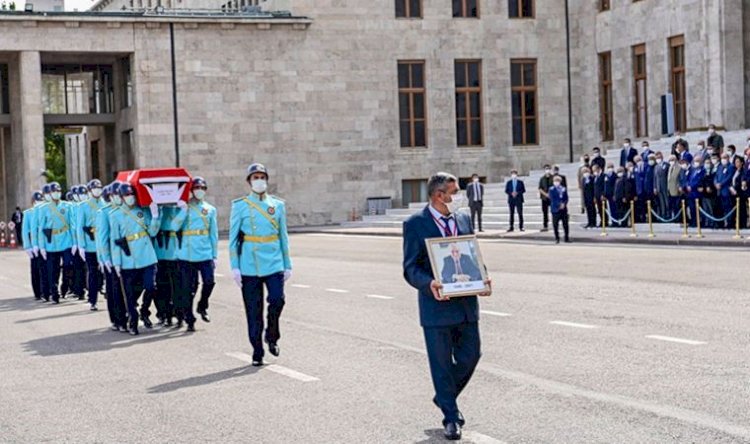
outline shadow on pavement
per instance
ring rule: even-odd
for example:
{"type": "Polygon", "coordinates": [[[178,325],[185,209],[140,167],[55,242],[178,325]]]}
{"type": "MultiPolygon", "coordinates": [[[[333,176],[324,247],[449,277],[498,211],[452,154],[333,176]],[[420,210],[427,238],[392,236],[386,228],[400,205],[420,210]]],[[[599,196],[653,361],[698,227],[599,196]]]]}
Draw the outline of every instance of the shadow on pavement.
{"type": "Polygon", "coordinates": [[[240,367],[200,376],[192,377],[159,385],[148,388],[148,394],[154,394],[165,393],[179,390],[185,388],[207,385],[229,379],[253,374],[257,373],[260,369],[249,365],[245,365],[240,367]]]}
{"type": "Polygon", "coordinates": [[[443,435],[443,428],[437,429],[428,429],[423,432],[428,438],[424,440],[416,442],[415,444],[428,444],[443,443],[447,442],[443,435]]]}
{"type": "Polygon", "coordinates": [[[170,330],[166,331],[157,330],[149,331],[141,328],[141,335],[135,337],[106,328],[66,334],[32,340],[23,344],[24,350],[34,355],[43,357],[52,356],[97,352],[129,347],[144,344],[185,336],[187,332],[170,330]]]}
{"type": "Polygon", "coordinates": [[[19,311],[27,311],[41,309],[46,307],[50,304],[41,303],[43,302],[36,300],[31,295],[12,299],[0,299],[0,312],[19,311]]]}
{"type": "Polygon", "coordinates": [[[64,318],[74,316],[93,315],[97,313],[84,308],[82,310],[73,312],[44,316],[35,318],[25,319],[19,320],[14,323],[19,324],[23,324],[30,323],[38,321],[50,320],[64,318]]]}

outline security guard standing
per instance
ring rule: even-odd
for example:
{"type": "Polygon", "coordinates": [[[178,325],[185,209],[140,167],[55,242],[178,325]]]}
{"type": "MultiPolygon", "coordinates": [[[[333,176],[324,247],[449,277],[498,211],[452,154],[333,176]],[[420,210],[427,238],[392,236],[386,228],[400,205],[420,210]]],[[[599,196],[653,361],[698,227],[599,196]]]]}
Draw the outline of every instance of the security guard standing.
{"type": "Polygon", "coordinates": [[[79,205],[77,213],[77,221],[76,226],[79,258],[86,264],[87,274],[88,301],[90,305],[90,310],[94,311],[98,310],[97,306],[98,296],[100,289],[100,276],[99,265],[97,260],[96,233],[96,214],[104,205],[101,199],[102,191],[102,185],[101,181],[97,179],[92,179],[85,187],[81,186],[78,190],[81,196],[82,201],[79,205]],[[90,198],[87,197],[90,192],[90,198]]]}
{"type": "Polygon", "coordinates": [[[262,335],[264,326],[263,311],[263,285],[268,291],[268,325],[264,336],[272,355],[279,356],[280,352],[278,341],[280,337],[279,320],[284,304],[284,284],[292,275],[292,266],[289,251],[285,203],[281,200],[267,194],[268,172],[262,164],[254,163],[248,167],[246,181],[250,184],[252,192],[248,195],[233,201],[230,218],[230,257],[233,276],[236,283],[241,287],[245,306],[249,338],[253,350],[253,366],[262,366],[264,353],[262,335]]]}
{"type": "Polygon", "coordinates": [[[43,265],[42,260],[39,254],[39,249],[37,245],[37,222],[36,217],[38,207],[44,203],[44,197],[40,191],[35,191],[32,195],[32,207],[23,212],[21,235],[21,242],[24,249],[29,256],[31,263],[31,283],[35,299],[42,300],[42,292],[41,269],[43,265]]]}
{"type": "Polygon", "coordinates": [[[126,301],[130,335],[139,335],[138,326],[138,316],[137,303],[142,291],[149,293],[148,298],[153,298],[156,286],[156,268],[157,260],[151,238],[157,236],[161,223],[158,205],[152,201],[148,212],[136,204],[135,190],[129,183],[122,183],[119,188],[119,195],[122,200],[122,205],[111,214],[110,239],[110,245],[113,265],[117,274],[121,279],[126,301]]]}
{"type": "Polygon", "coordinates": [[[39,208],[38,227],[37,233],[41,256],[46,260],[47,279],[50,297],[54,303],[58,304],[60,297],[59,285],[61,268],[70,267],[71,261],[71,249],[73,245],[72,225],[70,205],[66,202],[60,200],[62,192],[59,182],[49,183],[50,201],[39,208]]]}
{"type": "Polygon", "coordinates": [[[188,324],[189,331],[196,320],[192,312],[194,298],[198,288],[192,285],[196,280],[198,274],[202,284],[201,295],[196,310],[204,322],[211,322],[207,311],[209,306],[209,299],[215,285],[214,273],[216,266],[218,254],[218,237],[217,214],[216,208],[204,201],[208,183],[201,177],[195,177],[192,182],[191,191],[193,197],[188,204],[181,212],[183,224],[180,230],[181,245],[178,252],[180,276],[179,302],[178,309],[188,324]]]}
{"type": "MultiPolygon", "coordinates": [[[[175,313],[175,303],[178,284],[179,286],[178,261],[179,239],[178,234],[185,217],[180,215],[180,209],[187,207],[186,202],[179,200],[176,206],[165,206],[161,208],[161,224],[160,229],[154,241],[154,246],[158,264],[157,263],[155,302],[159,325],[171,326],[173,317],[175,313]]],[[[141,308],[141,318],[148,329],[151,322],[149,318],[150,314],[149,307],[152,302],[144,297],[144,302],[141,308]]],[[[181,320],[177,325],[181,327],[181,320]]]]}

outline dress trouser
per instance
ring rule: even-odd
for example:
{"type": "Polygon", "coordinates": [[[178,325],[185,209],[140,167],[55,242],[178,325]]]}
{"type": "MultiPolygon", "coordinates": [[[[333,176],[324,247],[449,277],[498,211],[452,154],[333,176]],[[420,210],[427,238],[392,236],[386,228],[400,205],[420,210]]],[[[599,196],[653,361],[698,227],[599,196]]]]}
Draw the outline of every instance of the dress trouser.
{"type": "Polygon", "coordinates": [[[159,260],[156,275],[156,293],[154,302],[156,307],[157,315],[161,319],[170,318],[174,316],[174,303],[178,289],[177,288],[180,276],[179,275],[178,262],[173,260],[159,260]]]}
{"type": "Polygon", "coordinates": [[[541,200],[542,204],[543,224],[543,228],[547,230],[549,222],[549,217],[550,201],[546,199],[541,200]]]}
{"type": "Polygon", "coordinates": [[[58,252],[47,252],[47,259],[46,263],[48,288],[51,299],[56,302],[59,301],[60,295],[60,290],[59,286],[61,269],[71,269],[71,252],[69,249],[58,252]]]}
{"type": "Polygon", "coordinates": [[[41,299],[43,294],[41,287],[42,284],[41,279],[41,269],[42,260],[41,256],[31,257],[30,263],[31,273],[31,284],[33,292],[35,299],[41,299]]]}
{"type": "Polygon", "coordinates": [[[83,296],[87,279],[86,275],[87,273],[87,267],[77,251],[76,255],[72,255],[72,272],[71,291],[77,296],[83,296]]]}
{"type": "Polygon", "coordinates": [[[92,305],[96,305],[98,301],[98,296],[100,289],[101,281],[98,261],[96,252],[91,253],[87,252],[85,254],[86,259],[85,264],[87,269],[88,291],[88,302],[92,305]]]}
{"type": "Polygon", "coordinates": [[[156,264],[136,269],[122,270],[122,278],[125,294],[125,298],[128,316],[128,320],[130,328],[137,327],[138,323],[138,300],[142,292],[147,293],[149,298],[153,298],[153,294],[156,288],[156,271],[157,267],[156,264]]]}
{"type": "Polygon", "coordinates": [[[564,231],[565,241],[569,240],[569,233],[568,212],[567,208],[556,212],[552,214],[553,222],[553,227],[556,240],[560,240],[559,231],[559,222],[562,221],[564,231]]]}
{"type": "Polygon", "coordinates": [[[524,222],[523,217],[523,202],[519,202],[517,203],[509,203],[510,217],[510,228],[513,229],[514,227],[515,213],[517,210],[519,222],[519,229],[523,229],[524,222]]]}
{"type": "Polygon", "coordinates": [[[51,294],[49,283],[47,267],[48,267],[47,262],[41,255],[38,255],[36,259],[38,260],[37,264],[39,277],[39,286],[41,293],[42,298],[49,302],[51,294]]]}
{"type": "Polygon", "coordinates": [[[596,227],[596,213],[597,215],[596,206],[596,201],[592,200],[592,201],[585,202],[585,206],[587,218],[587,225],[590,227],[596,227]]]}
{"type": "Polygon", "coordinates": [[[284,273],[281,272],[262,277],[250,276],[242,276],[242,292],[246,315],[249,340],[253,348],[253,360],[261,360],[265,354],[262,342],[262,337],[264,326],[263,314],[264,310],[264,285],[268,292],[268,303],[267,326],[265,333],[266,342],[277,343],[280,338],[279,319],[285,305],[284,286],[284,273]]]}
{"type": "Polygon", "coordinates": [[[114,271],[105,271],[107,308],[111,323],[120,327],[127,327],[127,322],[126,307],[122,290],[120,279],[114,271]]]}
{"type": "Polygon", "coordinates": [[[450,422],[462,422],[460,412],[457,405],[457,398],[469,382],[481,356],[481,349],[478,322],[466,322],[459,324],[443,327],[427,327],[423,328],[429,364],[433,383],[436,395],[434,400],[444,415],[443,424],[450,422]]]}
{"type": "Polygon", "coordinates": [[[471,218],[472,228],[476,227],[478,221],[478,226],[479,230],[482,230],[482,218],[483,202],[479,201],[474,202],[470,203],[471,218]]]}
{"type": "Polygon", "coordinates": [[[658,213],[662,218],[667,219],[671,217],[671,208],[668,194],[667,190],[662,190],[664,191],[659,191],[656,197],[657,201],[658,213]]]}

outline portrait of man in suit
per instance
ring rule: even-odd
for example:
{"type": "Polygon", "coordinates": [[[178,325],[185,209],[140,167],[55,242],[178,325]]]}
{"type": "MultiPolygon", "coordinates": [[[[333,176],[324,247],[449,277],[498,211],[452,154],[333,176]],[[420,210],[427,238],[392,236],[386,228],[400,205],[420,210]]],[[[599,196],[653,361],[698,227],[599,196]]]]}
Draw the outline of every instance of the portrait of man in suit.
{"type": "Polygon", "coordinates": [[[443,261],[443,265],[441,275],[443,284],[460,282],[481,281],[482,279],[481,273],[474,258],[468,254],[462,254],[460,247],[456,242],[450,245],[450,255],[445,257],[443,261]]]}

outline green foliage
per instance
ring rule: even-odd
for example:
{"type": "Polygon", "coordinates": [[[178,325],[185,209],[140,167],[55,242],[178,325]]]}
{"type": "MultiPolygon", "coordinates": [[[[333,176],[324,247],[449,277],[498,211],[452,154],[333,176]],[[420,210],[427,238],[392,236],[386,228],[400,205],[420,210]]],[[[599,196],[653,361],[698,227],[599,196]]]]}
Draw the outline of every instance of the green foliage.
{"type": "Polygon", "coordinates": [[[46,176],[48,182],[58,182],[65,191],[67,187],[65,157],[65,140],[64,136],[48,129],[45,133],[45,152],[46,176]]]}

